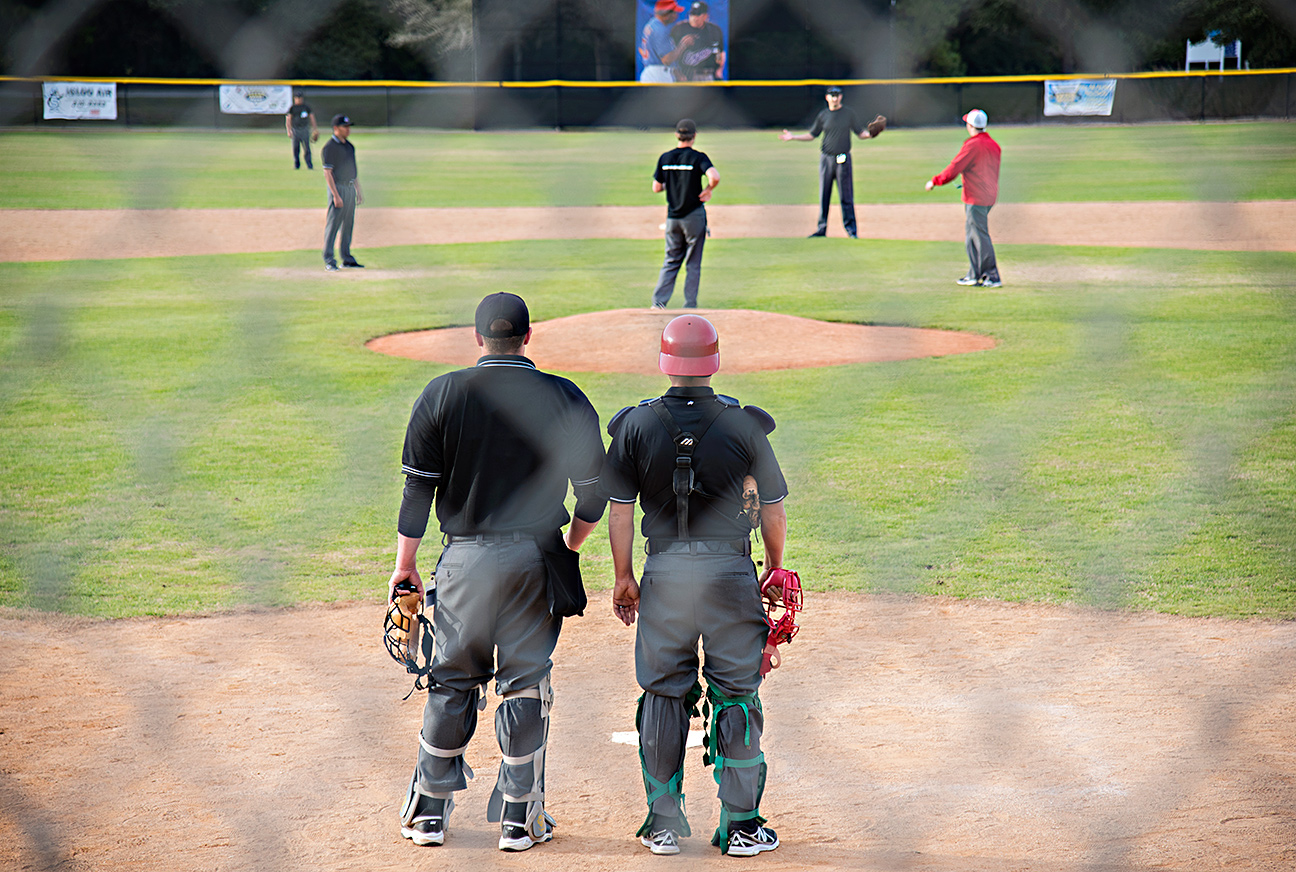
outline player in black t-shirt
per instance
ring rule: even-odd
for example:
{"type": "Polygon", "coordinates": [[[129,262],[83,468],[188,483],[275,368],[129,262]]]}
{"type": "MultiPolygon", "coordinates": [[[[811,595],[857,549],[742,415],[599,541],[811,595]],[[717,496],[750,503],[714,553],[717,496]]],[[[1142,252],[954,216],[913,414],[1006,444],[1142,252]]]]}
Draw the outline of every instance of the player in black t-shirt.
{"type": "Polygon", "coordinates": [[[681,119],[676,128],[678,147],[661,155],[657,161],[652,189],[656,193],[666,192],[668,209],[665,233],[666,251],[658,282],[652,296],[652,308],[664,309],[673,292],[680,265],[685,265],[684,308],[696,308],[701,264],[707,231],[705,204],[720,181],[720,175],[706,154],[693,149],[697,125],[690,119],[681,119]]]}
{"type": "Polygon", "coordinates": [[[820,212],[816,230],[810,238],[826,236],[829,209],[834,181],[838,184],[844,229],[850,238],[858,238],[853,196],[853,173],[851,155],[851,132],[855,133],[861,139],[871,139],[867,128],[850,109],[843,106],[843,95],[840,87],[830,86],[826,93],[827,109],[821,111],[807,134],[794,134],[785,128],[778,137],[783,141],[812,141],[822,133],[820,165],[820,212]]]}
{"type": "Polygon", "coordinates": [[[726,56],[724,34],[720,27],[709,22],[709,8],[706,2],[698,0],[689,7],[687,21],[680,22],[670,31],[670,36],[678,51],[675,72],[675,81],[711,81],[722,79],[726,56]]]}
{"type": "Polygon", "coordinates": [[[318,140],[318,131],[316,119],[310,106],[304,102],[304,94],[299,91],[294,93],[293,105],[285,116],[286,131],[292,142],[292,150],[295,168],[299,170],[301,163],[300,155],[303,151],[307,169],[313,169],[310,143],[318,140]]]}

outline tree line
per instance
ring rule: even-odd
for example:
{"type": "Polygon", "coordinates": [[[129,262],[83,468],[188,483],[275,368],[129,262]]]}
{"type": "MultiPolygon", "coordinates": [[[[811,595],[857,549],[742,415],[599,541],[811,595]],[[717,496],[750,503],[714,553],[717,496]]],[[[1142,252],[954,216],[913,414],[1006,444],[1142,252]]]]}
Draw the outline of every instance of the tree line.
{"type": "MultiPolygon", "coordinates": [[[[633,80],[635,0],[229,0],[85,0],[79,3],[6,0],[0,4],[0,32],[10,33],[0,64],[9,75],[344,80],[633,80]]],[[[1296,67],[1296,5],[1280,0],[731,0],[728,54],[732,79],[866,78],[1025,74],[1108,73],[1183,69],[1185,41],[1241,39],[1244,61],[1252,68],[1296,67]]]]}

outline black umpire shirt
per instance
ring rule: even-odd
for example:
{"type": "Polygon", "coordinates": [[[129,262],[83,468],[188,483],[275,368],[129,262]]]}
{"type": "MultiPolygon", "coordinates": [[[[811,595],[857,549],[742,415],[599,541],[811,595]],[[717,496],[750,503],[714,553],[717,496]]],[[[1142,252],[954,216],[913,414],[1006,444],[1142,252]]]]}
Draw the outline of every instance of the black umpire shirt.
{"type": "Polygon", "coordinates": [[[354,146],[349,140],[344,142],[334,134],[321,150],[321,159],[324,169],[332,169],[334,181],[337,185],[347,184],[356,180],[357,176],[357,171],[354,146]]]}
{"type": "Polygon", "coordinates": [[[441,532],[453,535],[512,532],[542,535],[556,531],[570,520],[564,505],[569,480],[576,494],[575,516],[592,523],[600,519],[606,504],[596,491],[604,454],[597,413],[581,390],[570,380],[539,371],[527,357],[512,355],[486,355],[474,367],[445,374],[430,382],[414,405],[406,433],[401,466],[407,478],[398,531],[403,535],[420,539],[424,534],[433,488],[441,532]]]}
{"type": "MultiPolygon", "coordinates": [[[[689,498],[689,539],[745,540],[753,528],[741,512],[743,476],[754,475],[762,503],[776,503],[787,497],[787,486],[765,432],[752,416],[735,406],[725,410],[713,422],[695,446],[692,463],[697,485],[706,495],[693,494],[689,498]]],[[[600,493],[617,503],[633,503],[640,495],[644,514],[640,532],[648,539],[678,539],[673,476],[676,465],[675,441],[653,409],[641,404],[627,412],[616,431],[600,476],[600,493]]],[[[684,433],[698,423],[715,394],[711,387],[671,387],[664,395],[666,406],[684,433]]]]}
{"type": "Polygon", "coordinates": [[[860,134],[865,128],[849,108],[843,107],[835,111],[825,109],[820,112],[809,131],[811,136],[816,137],[822,133],[821,152],[828,155],[833,155],[849,153],[851,149],[851,133],[860,134]]]}
{"type": "Polygon", "coordinates": [[[300,104],[294,104],[287,114],[290,118],[292,127],[298,131],[308,131],[310,128],[310,116],[312,112],[311,107],[305,103],[300,104]]]}
{"type": "Polygon", "coordinates": [[[664,186],[668,207],[668,218],[683,218],[702,205],[699,196],[703,189],[702,178],[713,165],[707,155],[690,147],[679,147],[659,156],[653,179],[664,186]]]}

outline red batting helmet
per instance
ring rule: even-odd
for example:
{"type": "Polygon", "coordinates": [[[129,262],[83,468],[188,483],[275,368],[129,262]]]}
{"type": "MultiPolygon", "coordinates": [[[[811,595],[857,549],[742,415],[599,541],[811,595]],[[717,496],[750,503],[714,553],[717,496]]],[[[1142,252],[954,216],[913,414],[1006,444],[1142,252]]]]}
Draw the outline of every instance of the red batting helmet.
{"type": "Polygon", "coordinates": [[[667,324],[662,333],[659,369],[666,375],[700,377],[713,375],[719,368],[719,342],[717,330],[708,320],[696,315],[684,315],[675,318],[667,324]]]}

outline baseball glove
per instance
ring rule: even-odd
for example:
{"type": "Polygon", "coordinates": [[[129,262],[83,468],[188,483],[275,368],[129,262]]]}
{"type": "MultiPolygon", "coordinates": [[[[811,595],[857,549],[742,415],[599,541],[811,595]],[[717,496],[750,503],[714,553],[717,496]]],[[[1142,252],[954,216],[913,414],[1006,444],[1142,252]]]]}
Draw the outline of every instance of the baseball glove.
{"type": "Polygon", "coordinates": [[[759,529],[761,508],[756,480],[749,475],[744,477],[742,485],[742,512],[753,529],[759,529]]]}
{"type": "Polygon", "coordinates": [[[870,138],[876,138],[886,129],[887,123],[886,117],[881,115],[877,115],[874,120],[868,123],[867,128],[870,138]]]}

